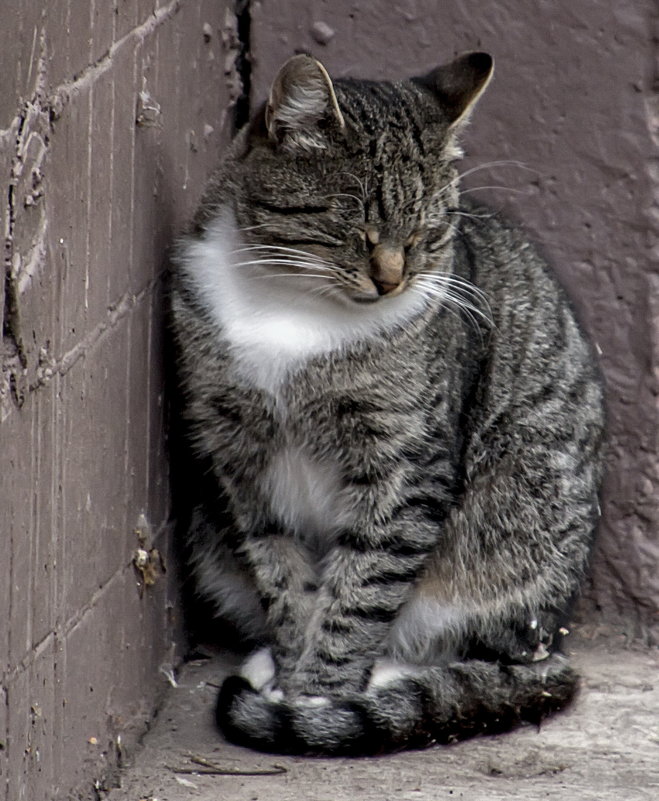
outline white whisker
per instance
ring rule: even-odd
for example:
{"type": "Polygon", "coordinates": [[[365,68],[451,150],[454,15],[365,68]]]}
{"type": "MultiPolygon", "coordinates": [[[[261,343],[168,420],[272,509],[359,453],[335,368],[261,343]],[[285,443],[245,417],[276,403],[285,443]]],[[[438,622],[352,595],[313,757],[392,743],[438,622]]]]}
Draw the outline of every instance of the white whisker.
{"type": "Polygon", "coordinates": [[[315,270],[329,274],[336,272],[336,266],[329,266],[321,264],[302,260],[272,258],[274,259],[258,259],[242,261],[233,263],[233,267],[239,267],[258,266],[269,267],[274,265],[281,266],[286,266],[300,269],[315,270]]]}
{"type": "Polygon", "coordinates": [[[260,223],[262,224],[257,224],[249,226],[239,227],[236,228],[236,231],[240,233],[257,229],[270,226],[272,223],[260,223]]]}
{"type": "Polygon", "coordinates": [[[308,294],[313,295],[317,297],[324,295],[330,295],[334,293],[336,289],[336,287],[340,285],[338,281],[334,282],[334,283],[312,288],[308,294]]]}
{"type": "Polygon", "coordinates": [[[350,178],[351,178],[356,182],[360,189],[362,194],[362,198],[365,203],[368,198],[367,191],[367,187],[359,178],[359,177],[349,172],[340,172],[339,175],[345,175],[350,178]]]}
{"type": "Polygon", "coordinates": [[[476,324],[476,317],[493,327],[492,312],[486,297],[482,291],[466,280],[456,276],[444,274],[421,274],[415,278],[416,284],[429,294],[461,308],[470,319],[476,324]],[[460,292],[471,295],[473,302],[460,292]],[[475,303],[480,303],[484,308],[479,308],[475,303]]]}
{"type": "Polygon", "coordinates": [[[273,252],[277,254],[282,254],[282,257],[293,258],[299,259],[307,263],[313,263],[319,266],[325,266],[331,268],[336,268],[336,265],[332,262],[309,252],[293,248],[289,248],[281,246],[259,245],[249,245],[229,251],[232,255],[247,252],[257,252],[266,253],[273,252]]]}
{"type": "Polygon", "coordinates": [[[337,198],[344,197],[349,198],[357,202],[357,203],[362,209],[364,206],[364,200],[355,195],[348,193],[335,193],[326,196],[325,195],[326,199],[333,198],[337,198]]]}
{"type": "Polygon", "coordinates": [[[422,277],[424,281],[437,284],[439,286],[455,287],[474,296],[484,304],[489,306],[488,300],[486,294],[471,282],[461,277],[454,274],[426,272],[422,270],[418,275],[422,277]]]}
{"type": "Polygon", "coordinates": [[[293,278],[300,279],[315,278],[327,280],[329,276],[325,275],[318,275],[307,273],[301,275],[297,273],[277,273],[275,274],[271,274],[256,276],[251,276],[246,280],[260,280],[278,278],[293,278]]]}
{"type": "Polygon", "coordinates": [[[232,250],[231,253],[246,251],[275,251],[284,252],[316,258],[322,258],[308,251],[297,248],[271,244],[264,244],[252,243],[250,244],[246,244],[232,250]]]}
{"type": "Polygon", "coordinates": [[[447,209],[445,213],[448,215],[465,217],[472,219],[490,219],[495,216],[495,213],[481,214],[469,213],[462,210],[457,210],[447,209]]]}
{"type": "Polygon", "coordinates": [[[472,187],[460,190],[460,196],[474,192],[484,190],[501,190],[519,194],[527,194],[528,190],[524,189],[518,189],[501,185],[486,185],[484,186],[472,187]]]}
{"type": "MultiPolygon", "coordinates": [[[[495,167],[512,166],[531,171],[537,172],[521,162],[510,160],[497,161],[487,162],[473,167],[459,174],[440,189],[439,196],[447,192],[463,179],[468,176],[482,170],[495,167]]],[[[497,187],[501,189],[506,187],[497,187]]]]}
{"type": "MultiPolygon", "coordinates": [[[[412,292],[420,296],[428,303],[430,303],[432,297],[436,297],[431,294],[417,287],[410,286],[407,291],[412,292]]],[[[450,306],[443,302],[442,306],[450,315],[459,321],[461,318],[457,311],[450,306]]]]}
{"type": "Polygon", "coordinates": [[[537,173],[537,170],[535,170],[524,163],[516,160],[496,160],[498,161],[485,162],[475,166],[463,172],[458,174],[457,178],[461,179],[469,175],[484,169],[499,167],[515,167],[537,173]]]}
{"type": "Polygon", "coordinates": [[[251,266],[262,265],[264,266],[273,265],[306,266],[321,269],[327,269],[324,265],[320,265],[300,259],[284,258],[262,258],[260,259],[253,259],[233,262],[233,266],[251,266]]]}
{"type": "MultiPolygon", "coordinates": [[[[474,328],[478,332],[482,343],[483,339],[481,329],[477,319],[472,312],[473,307],[467,307],[461,299],[457,299],[449,293],[435,295],[431,290],[429,294],[440,299],[442,307],[452,314],[456,319],[460,319],[460,313],[467,318],[474,328]]],[[[485,322],[489,322],[487,319],[485,322]]]]}
{"type": "Polygon", "coordinates": [[[477,320],[476,318],[489,325],[491,321],[483,312],[472,305],[464,301],[464,299],[451,293],[447,292],[448,293],[438,295],[444,303],[451,303],[465,314],[476,327],[478,327],[477,320]]]}

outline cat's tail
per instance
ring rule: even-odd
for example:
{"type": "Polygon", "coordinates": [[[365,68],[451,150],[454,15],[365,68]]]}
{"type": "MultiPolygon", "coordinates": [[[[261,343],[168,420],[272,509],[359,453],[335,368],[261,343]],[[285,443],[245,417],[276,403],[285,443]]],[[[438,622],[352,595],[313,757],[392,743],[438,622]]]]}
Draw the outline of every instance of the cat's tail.
{"type": "Polygon", "coordinates": [[[575,695],[579,679],[564,657],[554,653],[544,661],[526,665],[511,665],[475,660],[428,668],[383,687],[374,687],[363,693],[322,699],[273,700],[259,693],[243,677],[231,676],[225,680],[219,695],[216,713],[219,727],[229,741],[263,751],[286,754],[353,756],[378,754],[408,748],[421,748],[437,743],[449,743],[481,734],[490,734],[509,730],[525,722],[538,724],[549,714],[565,706],[575,695]]]}

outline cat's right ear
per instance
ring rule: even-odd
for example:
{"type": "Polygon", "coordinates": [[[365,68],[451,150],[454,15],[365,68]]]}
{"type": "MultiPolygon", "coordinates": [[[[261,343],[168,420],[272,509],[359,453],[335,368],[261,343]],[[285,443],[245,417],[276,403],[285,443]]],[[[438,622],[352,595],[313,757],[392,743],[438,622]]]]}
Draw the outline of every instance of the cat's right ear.
{"type": "Polygon", "coordinates": [[[482,52],[470,52],[459,57],[449,64],[442,65],[423,77],[414,78],[413,81],[432,91],[440,102],[448,118],[450,129],[457,130],[468,121],[473,108],[489,84],[494,71],[494,60],[489,54],[482,52]]]}
{"type": "Polygon", "coordinates": [[[265,111],[265,120],[269,138],[284,149],[291,151],[301,150],[309,152],[326,147],[328,125],[343,129],[345,125],[329,75],[321,63],[308,55],[297,55],[288,60],[279,71],[273,83],[265,111]]]}

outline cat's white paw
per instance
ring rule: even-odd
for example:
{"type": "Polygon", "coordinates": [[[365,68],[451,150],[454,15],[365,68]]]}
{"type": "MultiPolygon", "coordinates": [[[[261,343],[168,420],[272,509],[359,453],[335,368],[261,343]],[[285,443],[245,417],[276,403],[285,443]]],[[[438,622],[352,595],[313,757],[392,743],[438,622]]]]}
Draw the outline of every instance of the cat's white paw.
{"type": "Polygon", "coordinates": [[[271,702],[277,703],[281,702],[284,698],[284,692],[272,683],[268,683],[267,685],[263,687],[260,691],[262,696],[267,700],[271,702]]]}
{"type": "Polygon", "coordinates": [[[367,692],[389,687],[401,679],[418,675],[423,669],[419,666],[387,659],[378,659],[375,664],[372,671],[367,688],[367,692]]]}
{"type": "Polygon", "coordinates": [[[263,648],[250,655],[240,668],[239,675],[250,683],[255,690],[260,691],[272,684],[275,676],[275,664],[269,648],[263,648]]]}
{"type": "Polygon", "coordinates": [[[330,700],[323,696],[305,695],[301,695],[294,698],[294,703],[299,706],[310,708],[315,708],[327,706],[330,704],[330,700]]]}

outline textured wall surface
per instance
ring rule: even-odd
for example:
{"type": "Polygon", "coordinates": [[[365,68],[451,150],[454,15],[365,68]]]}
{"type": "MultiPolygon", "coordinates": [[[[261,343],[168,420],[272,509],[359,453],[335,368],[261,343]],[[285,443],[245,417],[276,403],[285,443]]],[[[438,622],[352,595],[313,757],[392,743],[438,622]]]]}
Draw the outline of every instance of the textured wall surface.
{"type": "Polygon", "coordinates": [[[659,164],[656,147],[659,143],[658,47],[659,9],[653,0],[622,3],[611,0],[502,0],[488,5],[476,0],[400,0],[391,3],[354,0],[311,0],[305,4],[255,0],[250,5],[253,102],[263,98],[280,63],[296,51],[308,51],[324,62],[332,75],[395,79],[421,73],[465,50],[485,49],[494,55],[497,65],[494,81],[478,107],[464,142],[470,156],[464,168],[476,170],[464,179],[470,191],[525,224],[570,290],[584,324],[599,345],[608,387],[610,418],[609,472],[602,503],[603,518],[592,578],[583,609],[633,619],[644,628],[657,621],[659,544],[659,277],[659,164]],[[499,161],[517,163],[489,167],[499,161]]]}
{"type": "Polygon", "coordinates": [[[9,801],[95,798],[94,785],[118,761],[120,736],[144,727],[165,681],[158,668],[172,662],[176,609],[167,520],[169,512],[163,388],[162,279],[165,252],[174,231],[188,215],[230,129],[229,91],[234,19],[225,16],[228,3],[211,0],[56,0],[26,0],[3,7],[0,35],[0,227],[3,236],[2,365],[0,379],[0,799],[9,801]],[[145,535],[144,551],[156,545],[170,570],[146,588],[131,560],[139,544],[136,527],[145,535]]]}

